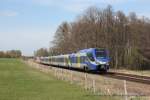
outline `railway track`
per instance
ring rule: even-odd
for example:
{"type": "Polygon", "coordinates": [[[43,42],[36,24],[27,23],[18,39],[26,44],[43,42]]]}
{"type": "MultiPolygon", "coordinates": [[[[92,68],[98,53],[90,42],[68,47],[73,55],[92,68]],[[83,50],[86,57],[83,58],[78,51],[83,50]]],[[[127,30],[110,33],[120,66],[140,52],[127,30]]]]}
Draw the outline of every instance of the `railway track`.
{"type": "MultiPolygon", "coordinates": [[[[146,84],[150,85],[150,77],[146,76],[142,76],[138,75],[128,74],[116,72],[112,72],[102,73],[101,74],[97,72],[85,72],[87,73],[97,75],[102,75],[102,76],[116,79],[129,81],[134,82],[146,84]]],[[[45,66],[51,66],[59,68],[62,68],[75,71],[84,72],[86,71],[78,69],[73,68],[69,69],[65,67],[55,66],[57,65],[52,65],[40,63],[39,64],[47,65],[45,66]]]]}
{"type": "Polygon", "coordinates": [[[118,79],[130,81],[135,82],[142,83],[150,85],[150,77],[146,76],[142,76],[138,75],[129,74],[114,72],[109,72],[105,75],[104,76],[118,79]]]}

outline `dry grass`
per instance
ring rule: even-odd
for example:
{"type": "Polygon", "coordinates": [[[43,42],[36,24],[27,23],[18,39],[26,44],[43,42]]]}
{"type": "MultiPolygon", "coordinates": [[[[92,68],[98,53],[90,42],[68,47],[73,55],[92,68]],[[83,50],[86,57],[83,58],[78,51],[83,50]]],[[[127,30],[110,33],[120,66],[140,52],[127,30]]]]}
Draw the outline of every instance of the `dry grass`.
{"type": "MultiPolygon", "coordinates": [[[[100,75],[91,74],[74,71],[69,70],[65,69],[58,68],[52,67],[49,66],[49,67],[41,65],[35,63],[31,63],[29,64],[39,69],[40,70],[53,75],[59,79],[67,81],[73,84],[77,84],[81,86],[87,90],[94,92],[95,95],[106,95],[115,96],[119,96],[119,98],[124,98],[125,91],[124,86],[124,80],[120,80],[112,78],[107,77],[100,75]],[[94,88],[93,85],[93,79],[95,81],[94,88]],[[87,79],[85,77],[86,74],[87,79]]],[[[133,100],[135,99],[132,98],[136,98],[135,100],[146,100],[150,100],[150,85],[143,84],[132,82],[128,82],[127,80],[127,91],[129,96],[127,97],[132,99],[133,100]],[[146,96],[140,96],[139,98],[139,95],[148,95],[146,96]]]]}
{"type": "Polygon", "coordinates": [[[150,70],[142,70],[144,71],[138,70],[133,70],[119,69],[115,70],[117,69],[110,69],[111,72],[116,72],[128,74],[132,74],[144,76],[150,76],[150,70]]]}

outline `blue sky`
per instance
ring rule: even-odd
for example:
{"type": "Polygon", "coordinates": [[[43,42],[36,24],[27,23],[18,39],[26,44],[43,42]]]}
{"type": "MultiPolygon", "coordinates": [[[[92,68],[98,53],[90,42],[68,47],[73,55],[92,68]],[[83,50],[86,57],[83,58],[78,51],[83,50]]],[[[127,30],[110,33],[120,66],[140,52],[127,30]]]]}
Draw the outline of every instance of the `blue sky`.
{"type": "Polygon", "coordinates": [[[113,7],[114,11],[121,10],[127,14],[130,12],[136,12],[138,16],[142,16],[143,15],[149,17],[150,17],[150,0],[0,0],[0,50],[4,50],[19,49],[23,52],[24,55],[32,55],[34,50],[35,50],[41,47],[47,47],[47,49],[50,45],[50,41],[54,40],[53,39],[54,34],[58,26],[61,22],[66,21],[70,22],[76,19],[76,17],[80,14],[87,8],[91,6],[96,6],[100,8],[104,8],[105,7],[109,4],[113,7]]]}

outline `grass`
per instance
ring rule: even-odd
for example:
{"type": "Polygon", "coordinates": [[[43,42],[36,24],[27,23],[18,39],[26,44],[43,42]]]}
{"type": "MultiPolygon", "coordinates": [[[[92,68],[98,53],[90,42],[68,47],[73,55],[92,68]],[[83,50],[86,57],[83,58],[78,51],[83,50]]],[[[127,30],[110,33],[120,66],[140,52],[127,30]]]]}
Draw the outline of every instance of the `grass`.
{"type": "Polygon", "coordinates": [[[44,73],[41,72],[26,65],[18,59],[0,59],[0,100],[116,100],[115,96],[114,98],[110,97],[104,96],[106,97],[96,96],[93,95],[89,92],[85,91],[78,86],[72,85],[64,81],[58,80],[48,74],[44,73]]]}

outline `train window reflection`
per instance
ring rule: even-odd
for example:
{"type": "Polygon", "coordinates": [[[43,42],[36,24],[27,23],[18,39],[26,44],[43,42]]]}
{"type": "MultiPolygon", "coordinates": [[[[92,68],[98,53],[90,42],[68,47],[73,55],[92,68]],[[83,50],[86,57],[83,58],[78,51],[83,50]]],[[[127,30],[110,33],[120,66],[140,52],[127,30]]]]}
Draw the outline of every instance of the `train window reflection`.
{"type": "Polygon", "coordinates": [[[100,50],[102,51],[96,51],[96,57],[98,58],[102,58],[105,57],[103,58],[107,57],[107,52],[104,50],[100,50]]]}
{"type": "Polygon", "coordinates": [[[88,58],[92,61],[94,61],[94,58],[92,53],[87,53],[88,58]]]}

